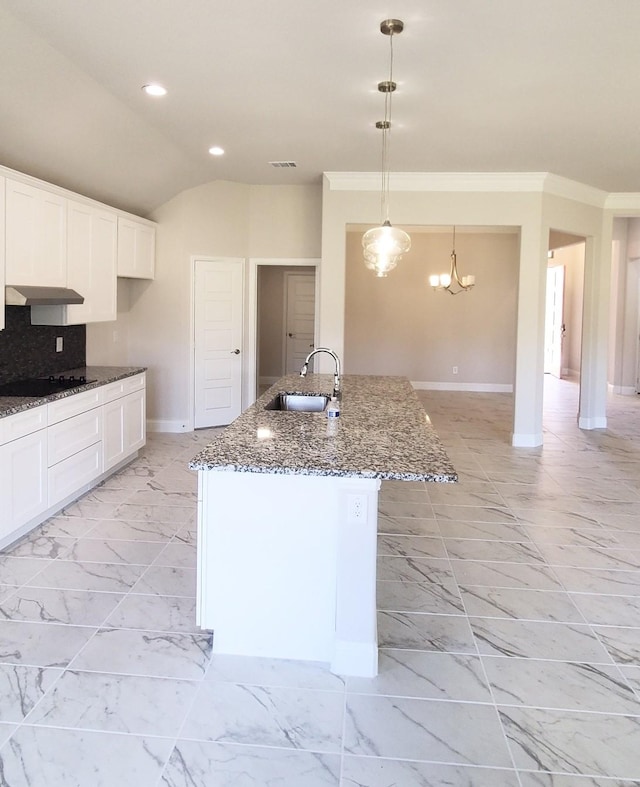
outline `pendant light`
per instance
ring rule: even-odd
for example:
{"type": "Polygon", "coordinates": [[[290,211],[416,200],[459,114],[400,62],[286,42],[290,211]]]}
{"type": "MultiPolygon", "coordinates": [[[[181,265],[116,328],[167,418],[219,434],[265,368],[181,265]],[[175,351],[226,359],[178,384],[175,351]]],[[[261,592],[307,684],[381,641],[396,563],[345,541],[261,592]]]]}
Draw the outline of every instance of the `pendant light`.
{"type": "Polygon", "coordinates": [[[450,272],[448,274],[432,275],[429,278],[429,282],[434,290],[439,290],[446,291],[453,295],[457,295],[461,292],[467,291],[473,287],[475,283],[475,275],[468,275],[460,277],[457,270],[457,258],[455,248],[455,225],[453,228],[453,249],[450,256],[451,262],[450,272]]]}
{"type": "Polygon", "coordinates": [[[402,255],[411,249],[411,240],[408,234],[399,228],[391,226],[389,215],[389,163],[392,97],[397,85],[393,80],[393,36],[402,32],[404,25],[402,21],[397,19],[387,19],[380,23],[380,29],[383,34],[389,36],[390,54],[389,79],[378,84],[378,91],[384,94],[384,120],[376,122],[376,128],[382,131],[381,188],[381,226],[370,229],[363,235],[362,242],[365,265],[370,269],[375,271],[378,277],[384,277],[395,268],[402,255]]]}

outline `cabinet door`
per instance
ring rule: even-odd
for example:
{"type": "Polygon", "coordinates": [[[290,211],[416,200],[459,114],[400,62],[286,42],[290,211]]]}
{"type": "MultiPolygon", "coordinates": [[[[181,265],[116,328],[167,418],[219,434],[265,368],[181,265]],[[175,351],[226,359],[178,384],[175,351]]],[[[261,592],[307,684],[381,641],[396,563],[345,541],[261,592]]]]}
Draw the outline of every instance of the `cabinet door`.
{"type": "Polygon", "coordinates": [[[120,217],[118,217],[118,263],[117,268],[118,276],[124,277],[150,279],[154,279],[155,251],[155,228],[151,226],[120,217]]]}
{"type": "Polygon", "coordinates": [[[66,286],[66,199],[53,193],[26,184],[6,179],[6,283],[12,285],[53,286],[66,286]]]}
{"type": "MultiPolygon", "coordinates": [[[[4,293],[5,283],[5,178],[0,176],[0,293],[4,293]]],[[[2,306],[0,309],[0,330],[3,330],[5,326],[5,310],[2,306]]]]}
{"type": "Polygon", "coordinates": [[[80,293],[85,299],[83,304],[67,306],[67,324],[77,324],[104,321],[112,321],[117,319],[116,293],[117,289],[117,215],[72,201],[68,202],[68,267],[67,276],[68,286],[80,293]]]}
{"type": "Polygon", "coordinates": [[[125,457],[125,396],[104,405],[103,412],[103,470],[107,471],[113,467],[125,457]]]}
{"type": "Polygon", "coordinates": [[[9,534],[47,509],[47,430],[41,430],[6,444],[0,447],[0,498],[3,508],[0,518],[0,538],[9,534]]]}
{"type": "Polygon", "coordinates": [[[146,439],[146,391],[143,389],[130,394],[124,398],[124,410],[125,438],[124,445],[125,455],[132,453],[145,445],[146,439]]]}

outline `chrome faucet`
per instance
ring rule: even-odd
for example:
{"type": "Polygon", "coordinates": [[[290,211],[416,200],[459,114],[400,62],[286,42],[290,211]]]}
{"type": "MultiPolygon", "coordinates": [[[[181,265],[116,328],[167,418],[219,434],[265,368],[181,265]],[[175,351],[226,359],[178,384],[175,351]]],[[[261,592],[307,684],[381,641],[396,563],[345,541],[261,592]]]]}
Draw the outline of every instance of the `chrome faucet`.
{"type": "Polygon", "coordinates": [[[333,396],[339,397],[341,389],[340,368],[340,361],[336,353],[330,349],[321,347],[313,350],[307,356],[301,370],[300,375],[302,377],[306,377],[309,363],[312,357],[318,353],[327,353],[333,358],[335,363],[333,396]]]}

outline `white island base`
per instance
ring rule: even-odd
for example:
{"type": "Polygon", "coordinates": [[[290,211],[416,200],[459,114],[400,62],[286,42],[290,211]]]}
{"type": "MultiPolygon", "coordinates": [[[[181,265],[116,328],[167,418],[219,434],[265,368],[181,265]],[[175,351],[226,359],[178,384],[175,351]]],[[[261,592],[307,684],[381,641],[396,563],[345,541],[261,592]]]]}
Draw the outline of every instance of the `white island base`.
{"type": "Polygon", "coordinates": [[[198,531],[197,623],[201,628],[213,630],[213,653],[328,662],[333,673],[369,677],[377,674],[378,660],[376,613],[376,558],[378,479],[211,470],[199,470],[198,531]]]}

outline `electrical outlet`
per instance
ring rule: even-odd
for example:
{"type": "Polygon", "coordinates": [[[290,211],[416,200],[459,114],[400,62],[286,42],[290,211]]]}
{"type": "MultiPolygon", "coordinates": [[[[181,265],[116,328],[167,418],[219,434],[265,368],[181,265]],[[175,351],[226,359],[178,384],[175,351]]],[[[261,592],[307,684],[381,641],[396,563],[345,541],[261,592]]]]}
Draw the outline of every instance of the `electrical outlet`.
{"type": "Polygon", "coordinates": [[[62,352],[63,350],[63,337],[56,337],[56,352],[62,352]]]}
{"type": "Polygon", "coordinates": [[[456,375],[458,374],[458,368],[457,366],[453,366],[453,374],[456,375]]]}
{"type": "Polygon", "coordinates": [[[348,507],[348,523],[357,524],[365,521],[367,516],[367,499],[364,495],[354,494],[349,494],[347,499],[348,507]]]}

